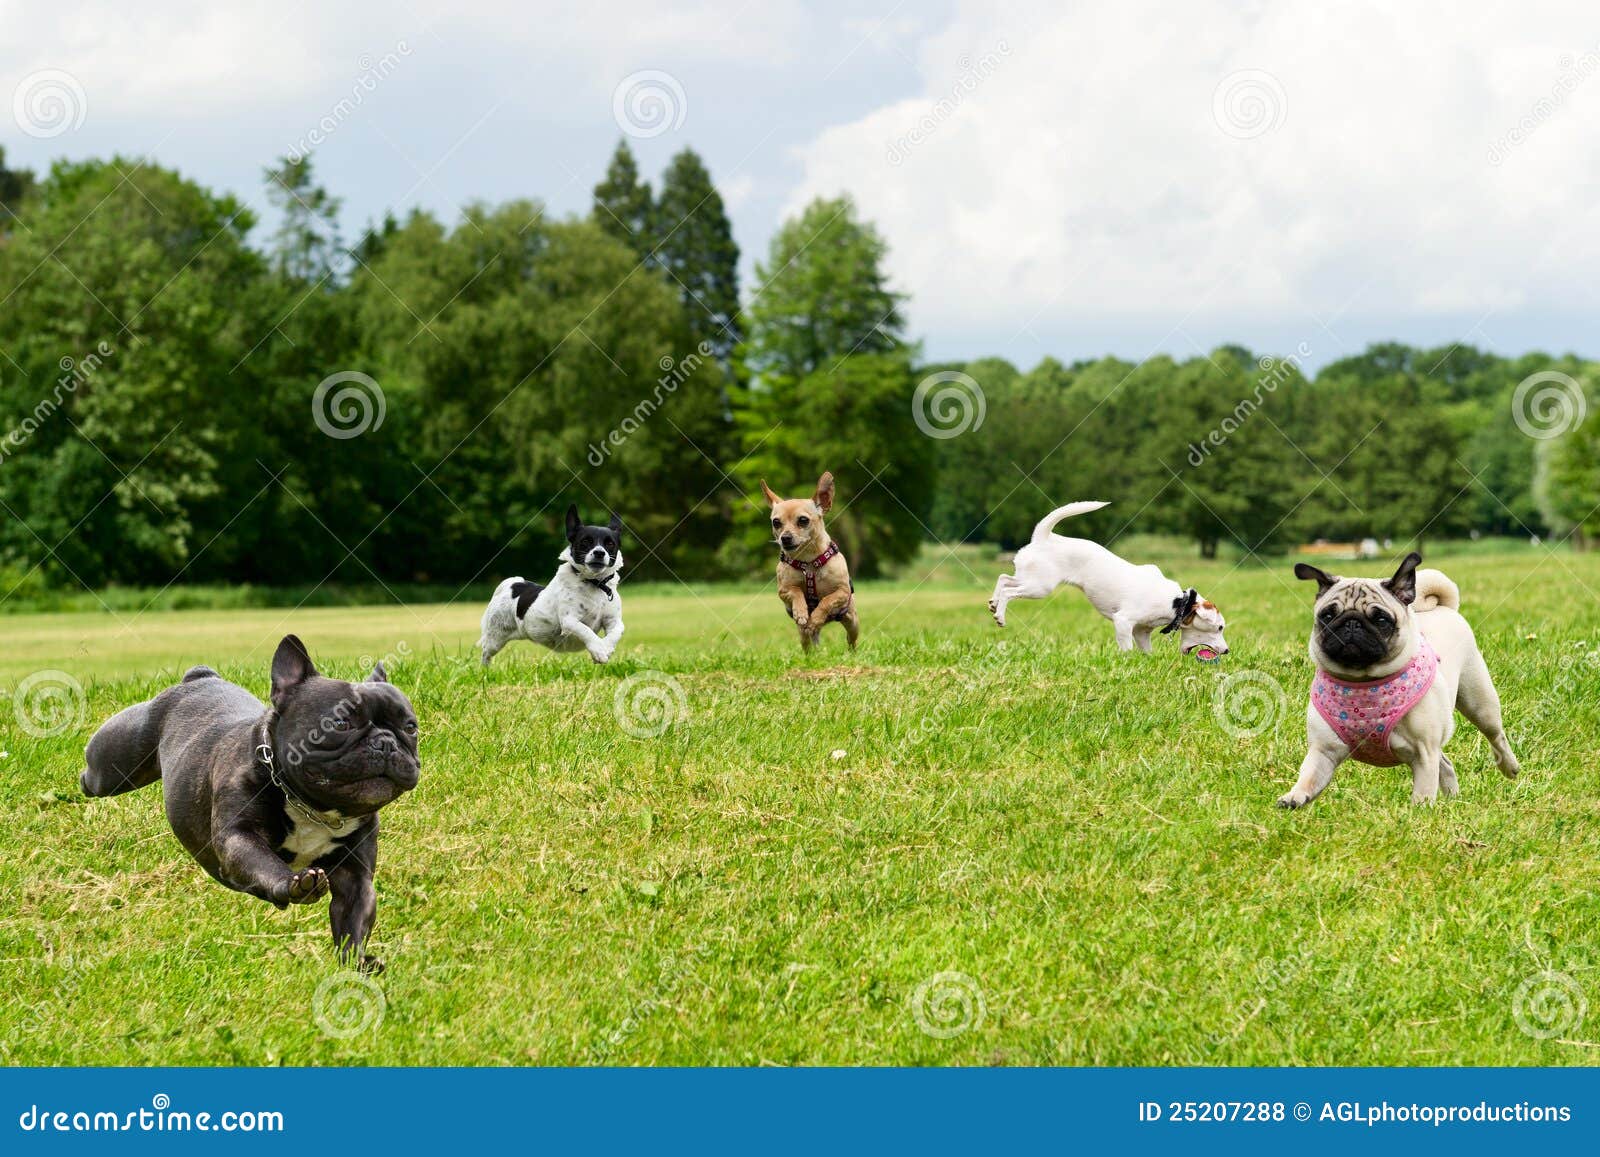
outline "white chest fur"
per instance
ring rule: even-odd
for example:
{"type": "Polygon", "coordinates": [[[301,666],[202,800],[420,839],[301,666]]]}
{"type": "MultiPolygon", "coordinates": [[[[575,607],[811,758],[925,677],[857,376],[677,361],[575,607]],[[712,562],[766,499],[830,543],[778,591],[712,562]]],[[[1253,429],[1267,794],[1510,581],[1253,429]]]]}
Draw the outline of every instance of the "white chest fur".
{"type": "Polygon", "coordinates": [[[290,856],[289,865],[293,871],[302,871],[311,866],[314,862],[334,849],[338,840],[353,833],[360,822],[359,818],[349,819],[339,817],[331,826],[305,818],[291,809],[285,809],[289,827],[279,849],[290,856]]]}

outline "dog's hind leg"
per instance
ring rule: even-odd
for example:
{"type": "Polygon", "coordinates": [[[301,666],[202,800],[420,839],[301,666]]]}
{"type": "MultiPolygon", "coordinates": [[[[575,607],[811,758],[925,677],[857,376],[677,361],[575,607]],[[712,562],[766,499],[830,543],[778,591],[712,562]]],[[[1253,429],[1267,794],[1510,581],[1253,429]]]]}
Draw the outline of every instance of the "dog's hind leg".
{"type": "Polygon", "coordinates": [[[855,651],[859,634],[859,621],[857,613],[852,603],[840,621],[844,627],[847,637],[848,646],[851,651],[855,651]]]}
{"type": "Polygon", "coordinates": [[[1481,653],[1473,652],[1466,661],[1461,672],[1456,707],[1490,742],[1497,767],[1509,778],[1515,778],[1520,770],[1520,764],[1505,734],[1500,701],[1481,653]]]}
{"type": "Polygon", "coordinates": [[[86,768],[80,775],[80,786],[85,796],[106,797],[125,793],[155,782],[161,775],[158,754],[164,706],[159,698],[126,708],[112,717],[91,738],[85,753],[86,768]]]}
{"type": "Polygon", "coordinates": [[[1440,793],[1448,798],[1453,798],[1459,794],[1459,788],[1458,779],[1452,762],[1447,755],[1441,753],[1439,760],[1440,793]]]}

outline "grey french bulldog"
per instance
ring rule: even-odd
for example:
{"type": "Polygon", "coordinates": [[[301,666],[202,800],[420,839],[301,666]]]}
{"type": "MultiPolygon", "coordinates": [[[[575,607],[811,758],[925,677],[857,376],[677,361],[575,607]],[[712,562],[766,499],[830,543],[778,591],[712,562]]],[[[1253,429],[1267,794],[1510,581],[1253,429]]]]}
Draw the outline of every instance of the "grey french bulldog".
{"type": "Polygon", "coordinates": [[[177,685],[110,718],[89,741],[81,786],[87,797],[113,796],[162,780],[168,822],[191,856],[218,882],[283,907],[316,902],[331,893],[330,923],[340,961],[355,961],[363,971],[382,971],[382,962],[363,953],[375,916],[374,874],[377,856],[378,810],[418,784],[417,717],[406,695],[390,684],[380,662],[365,682],[351,683],[320,676],[300,638],[288,634],[279,645],[271,667],[271,708],[205,665],[191,668],[177,685]]]}

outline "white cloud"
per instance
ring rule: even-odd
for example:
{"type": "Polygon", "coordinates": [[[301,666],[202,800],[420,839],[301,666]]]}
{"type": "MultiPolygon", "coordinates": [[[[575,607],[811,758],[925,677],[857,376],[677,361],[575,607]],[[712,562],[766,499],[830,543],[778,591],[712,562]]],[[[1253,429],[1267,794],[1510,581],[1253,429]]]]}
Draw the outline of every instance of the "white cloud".
{"type": "Polygon", "coordinates": [[[1210,0],[1178,4],[1141,2],[1083,6],[965,4],[948,26],[916,47],[924,91],[823,131],[799,150],[804,178],[785,210],[846,189],[891,240],[893,274],[912,299],[913,328],[928,335],[983,332],[997,348],[1026,326],[1140,323],[1155,343],[1175,325],[1203,329],[1205,319],[1257,319],[1265,326],[1337,327],[1346,317],[1469,315],[1572,305],[1600,254],[1591,190],[1600,176],[1600,33],[1591,3],[1424,2],[1257,6],[1210,0]],[[1240,72],[1245,86],[1217,110],[1219,85],[1240,72]],[[997,62],[985,78],[964,86],[985,59],[997,62]],[[1532,125],[1519,144],[1506,143],[1520,121],[1532,125]]]}

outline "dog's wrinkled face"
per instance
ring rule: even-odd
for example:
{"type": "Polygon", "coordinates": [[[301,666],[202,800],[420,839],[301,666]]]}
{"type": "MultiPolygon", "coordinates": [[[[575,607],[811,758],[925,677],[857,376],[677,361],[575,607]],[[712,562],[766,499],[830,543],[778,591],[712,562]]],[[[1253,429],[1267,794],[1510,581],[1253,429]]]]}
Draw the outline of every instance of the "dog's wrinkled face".
{"type": "Polygon", "coordinates": [[[313,806],[351,816],[370,814],[415,786],[420,774],[417,718],[407,697],[389,682],[380,662],[366,682],[357,684],[326,678],[317,673],[302,642],[293,634],[283,639],[273,661],[271,699],[277,715],[274,744],[277,765],[291,788],[313,806]]]}
{"type": "Polygon", "coordinates": [[[1317,663],[1337,675],[1360,679],[1375,669],[1391,665],[1410,648],[1414,628],[1410,607],[1416,596],[1415,570],[1423,558],[1414,551],[1404,559],[1389,580],[1336,577],[1304,562],[1294,566],[1297,578],[1317,581],[1319,590],[1315,605],[1311,649],[1317,663]]]}
{"type": "Polygon", "coordinates": [[[571,560],[574,564],[596,576],[612,573],[621,566],[620,539],[622,524],[619,516],[613,513],[607,526],[582,525],[577,506],[573,503],[566,513],[566,526],[571,560]]]}
{"type": "Polygon", "coordinates": [[[813,547],[819,548],[825,533],[823,522],[825,513],[832,507],[834,496],[834,481],[831,472],[825,472],[819,480],[814,495],[809,498],[783,499],[771,490],[763,478],[761,484],[763,493],[771,508],[771,525],[775,540],[785,554],[805,556],[817,553],[813,547]]]}

